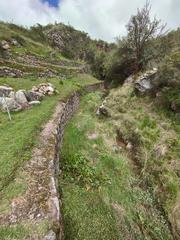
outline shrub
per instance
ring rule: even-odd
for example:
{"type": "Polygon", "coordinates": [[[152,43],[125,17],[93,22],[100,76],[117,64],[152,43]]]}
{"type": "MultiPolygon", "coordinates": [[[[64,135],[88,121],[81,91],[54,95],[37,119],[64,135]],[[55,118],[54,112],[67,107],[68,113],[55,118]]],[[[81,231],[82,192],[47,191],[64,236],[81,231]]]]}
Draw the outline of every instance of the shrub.
{"type": "Polygon", "coordinates": [[[107,55],[105,63],[104,62],[105,70],[106,82],[109,83],[113,83],[113,85],[122,84],[126,78],[132,74],[136,69],[135,58],[132,57],[132,52],[131,50],[124,41],[125,40],[120,40],[119,43],[119,45],[117,49],[111,52],[111,54],[107,55]]]}
{"type": "Polygon", "coordinates": [[[174,51],[164,59],[164,60],[161,64],[160,63],[158,76],[156,80],[156,83],[161,86],[176,87],[180,87],[180,49],[179,49],[175,51],[174,51]]]}

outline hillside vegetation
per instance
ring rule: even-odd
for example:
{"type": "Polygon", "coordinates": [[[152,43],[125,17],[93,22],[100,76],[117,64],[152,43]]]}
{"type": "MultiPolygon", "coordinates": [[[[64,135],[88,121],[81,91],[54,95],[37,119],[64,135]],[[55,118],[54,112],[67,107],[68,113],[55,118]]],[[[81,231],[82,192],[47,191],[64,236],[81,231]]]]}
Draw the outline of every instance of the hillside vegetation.
{"type": "Polygon", "coordinates": [[[126,239],[145,240],[163,240],[180,239],[180,139],[180,29],[166,31],[166,27],[159,19],[150,17],[151,6],[147,0],[144,7],[131,17],[127,25],[127,36],[118,38],[116,43],[108,43],[104,41],[91,39],[88,34],[75,29],[71,26],[58,23],[43,26],[39,24],[28,28],[9,23],[0,22],[0,108],[0,166],[0,239],[6,240],[33,239],[42,239],[51,227],[46,220],[33,223],[32,218],[22,222],[8,217],[14,202],[28,190],[28,176],[25,175],[23,167],[30,160],[33,148],[37,145],[38,136],[44,125],[51,117],[59,101],[64,102],[73,91],[81,90],[81,103],[79,111],[69,123],[65,130],[64,142],[61,151],[61,174],[59,178],[59,190],[62,200],[62,212],[64,224],[65,240],[122,240],[126,239]],[[9,111],[7,101],[16,101],[18,93],[28,98],[28,94],[33,92],[39,101],[27,101],[21,104],[18,112],[9,111]],[[83,86],[100,82],[97,78],[104,82],[106,90],[85,95],[82,90],[83,86]],[[45,93],[38,91],[46,86],[45,93]],[[10,92],[5,96],[4,89],[10,92]]]}

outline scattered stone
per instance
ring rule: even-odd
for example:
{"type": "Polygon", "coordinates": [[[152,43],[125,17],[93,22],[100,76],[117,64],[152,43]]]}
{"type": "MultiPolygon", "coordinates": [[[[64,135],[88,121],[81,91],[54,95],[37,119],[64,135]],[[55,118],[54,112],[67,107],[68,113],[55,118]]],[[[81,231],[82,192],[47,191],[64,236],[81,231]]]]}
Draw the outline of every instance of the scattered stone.
{"type": "Polygon", "coordinates": [[[18,90],[16,93],[13,89],[13,88],[6,86],[0,86],[0,109],[3,111],[7,111],[7,105],[9,110],[10,111],[16,111],[29,108],[31,106],[40,104],[40,100],[42,100],[43,96],[47,95],[50,96],[56,93],[57,92],[54,86],[50,83],[43,83],[41,84],[33,87],[32,90],[28,91],[22,90],[18,90]]]}
{"type": "Polygon", "coordinates": [[[33,92],[37,92],[44,95],[48,95],[50,96],[56,93],[57,92],[54,86],[50,83],[43,83],[41,84],[37,85],[39,86],[33,86],[32,90],[33,92]]]}
{"type": "Polygon", "coordinates": [[[15,99],[6,97],[0,97],[0,109],[4,112],[8,111],[7,110],[7,106],[9,110],[10,111],[18,111],[22,109],[22,106],[15,101],[15,99]]]}
{"type": "Polygon", "coordinates": [[[24,92],[24,90],[18,90],[15,95],[15,100],[16,98],[17,103],[21,104],[25,104],[28,103],[26,96],[24,92]]]}
{"type": "Polygon", "coordinates": [[[13,91],[13,88],[6,86],[0,86],[0,97],[4,97],[2,96],[7,97],[8,97],[11,91],[13,91]]]}

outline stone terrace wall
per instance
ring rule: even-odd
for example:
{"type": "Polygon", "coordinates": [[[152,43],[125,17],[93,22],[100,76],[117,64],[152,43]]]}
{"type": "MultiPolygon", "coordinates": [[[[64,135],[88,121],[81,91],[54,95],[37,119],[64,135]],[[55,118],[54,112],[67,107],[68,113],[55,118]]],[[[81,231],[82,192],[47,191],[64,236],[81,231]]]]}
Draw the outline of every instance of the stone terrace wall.
{"type": "MultiPolygon", "coordinates": [[[[53,231],[56,232],[56,238],[53,239],[63,240],[63,226],[61,212],[60,210],[61,204],[58,191],[58,179],[60,171],[60,152],[63,140],[64,130],[65,127],[68,122],[72,117],[79,106],[81,93],[77,91],[77,92],[73,93],[67,100],[63,108],[60,113],[59,119],[57,120],[57,124],[56,131],[54,137],[55,144],[53,145],[55,146],[54,151],[54,160],[52,164],[50,164],[51,185],[50,183],[51,193],[49,199],[49,218],[50,220],[53,224],[53,231]]],[[[99,84],[90,85],[83,88],[84,91],[88,92],[92,92],[96,90],[101,89],[101,91],[104,87],[103,83],[97,83],[99,84]]]]}

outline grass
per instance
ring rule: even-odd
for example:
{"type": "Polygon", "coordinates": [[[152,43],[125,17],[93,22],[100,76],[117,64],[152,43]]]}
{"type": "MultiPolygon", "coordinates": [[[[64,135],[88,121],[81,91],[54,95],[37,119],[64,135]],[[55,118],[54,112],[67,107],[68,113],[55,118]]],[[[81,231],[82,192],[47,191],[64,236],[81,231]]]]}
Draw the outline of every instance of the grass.
{"type": "MultiPolygon", "coordinates": [[[[138,165],[139,170],[145,183],[148,184],[151,189],[156,196],[157,200],[165,212],[167,218],[172,219],[172,213],[179,200],[180,185],[179,176],[179,148],[180,144],[179,137],[180,132],[179,129],[180,124],[176,115],[168,109],[166,103],[165,105],[157,103],[153,99],[148,97],[142,98],[136,97],[133,92],[133,86],[129,85],[122,86],[124,87],[113,90],[108,97],[106,107],[111,117],[112,123],[120,132],[121,137],[129,141],[134,144],[134,148],[133,158],[135,161],[135,165],[138,165]]],[[[177,95],[173,96],[177,99],[177,95]]]]}
{"type": "Polygon", "coordinates": [[[23,225],[21,224],[16,224],[13,226],[0,226],[0,233],[1,239],[6,240],[12,240],[27,239],[31,239],[35,237],[37,238],[35,239],[39,239],[40,236],[45,235],[48,231],[48,223],[45,221],[38,224],[27,223],[23,225]]]}
{"type": "MultiPolygon", "coordinates": [[[[35,106],[28,110],[23,111],[16,113],[12,113],[12,122],[8,122],[8,117],[6,113],[0,113],[0,164],[1,165],[0,172],[0,212],[3,213],[7,212],[9,208],[9,204],[11,199],[17,196],[27,188],[26,184],[24,180],[23,180],[25,176],[21,172],[21,168],[22,164],[30,158],[31,154],[32,148],[36,143],[36,139],[38,134],[42,128],[43,123],[47,122],[53,112],[54,108],[58,101],[63,99],[69,95],[73,91],[80,89],[79,84],[82,86],[87,84],[91,84],[99,82],[95,78],[84,75],[79,75],[78,77],[61,82],[57,79],[53,78],[48,80],[50,82],[55,85],[59,92],[60,93],[51,97],[45,97],[39,106],[35,106]],[[12,182],[15,177],[18,172],[18,182],[12,182]]],[[[16,90],[21,89],[31,89],[32,86],[47,81],[47,79],[21,78],[19,79],[9,78],[0,78],[0,85],[6,84],[12,87],[16,90]]]]}
{"type": "MultiPolygon", "coordinates": [[[[110,239],[108,240],[129,239],[172,239],[167,223],[159,210],[155,206],[155,200],[151,192],[146,189],[141,188],[142,180],[140,177],[135,175],[131,166],[129,158],[124,150],[116,151],[113,149],[116,144],[116,135],[111,119],[98,119],[95,115],[96,109],[102,101],[100,93],[92,93],[83,97],[79,111],[66,128],[61,158],[61,167],[63,171],[59,181],[60,187],[62,191],[63,211],[65,234],[65,239],[77,240],[110,239]],[[84,175],[86,169],[93,171],[93,175],[84,175]],[[95,139],[89,138],[93,132],[97,134],[95,139]],[[86,159],[85,164],[79,164],[81,158],[86,159]],[[96,178],[100,179],[97,185],[96,178]]],[[[142,123],[142,128],[146,128],[149,124],[154,127],[154,122],[146,119],[142,123]]]]}

